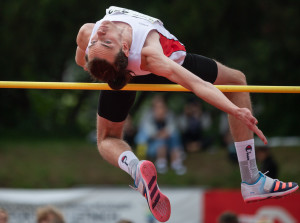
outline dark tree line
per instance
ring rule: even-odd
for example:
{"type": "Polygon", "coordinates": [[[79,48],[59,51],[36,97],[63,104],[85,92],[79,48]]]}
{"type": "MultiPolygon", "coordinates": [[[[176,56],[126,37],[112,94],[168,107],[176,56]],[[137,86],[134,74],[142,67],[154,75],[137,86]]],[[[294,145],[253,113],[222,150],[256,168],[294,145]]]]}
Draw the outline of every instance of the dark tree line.
{"type": "MultiPolygon", "coordinates": [[[[145,1],[135,0],[106,2],[89,0],[84,1],[66,0],[39,1],[27,0],[5,0],[0,2],[0,20],[1,80],[24,81],[91,81],[86,73],[75,65],[74,57],[76,46],[75,40],[78,30],[84,23],[97,21],[103,16],[107,7],[114,5],[133,9],[160,18],[168,29],[184,43],[188,51],[204,55],[215,59],[229,66],[242,70],[247,76],[250,85],[300,85],[300,66],[299,62],[300,50],[300,2],[296,0],[285,1],[279,0],[253,0],[241,1],[233,0],[201,1],[197,0],[183,1],[175,0],[155,1],[145,1]]],[[[47,133],[67,133],[74,134],[88,131],[93,128],[97,103],[98,92],[85,91],[0,89],[0,130],[2,135],[8,133],[30,134],[47,133]]],[[[300,96],[296,94],[253,94],[253,101],[257,115],[261,123],[260,127],[269,135],[299,135],[300,96]]]]}

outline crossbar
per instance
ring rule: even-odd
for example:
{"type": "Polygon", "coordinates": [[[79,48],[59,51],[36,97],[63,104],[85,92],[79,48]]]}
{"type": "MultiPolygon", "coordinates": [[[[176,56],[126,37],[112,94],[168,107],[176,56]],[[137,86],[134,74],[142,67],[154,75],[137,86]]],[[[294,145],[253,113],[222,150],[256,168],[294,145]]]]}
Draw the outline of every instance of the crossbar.
{"type": "MultiPolygon", "coordinates": [[[[105,83],[86,83],[64,82],[36,82],[14,81],[0,81],[0,88],[6,88],[29,89],[68,89],[75,90],[113,90],[105,83]]],[[[220,91],[225,92],[242,92],[265,93],[300,93],[300,86],[263,86],[253,85],[249,86],[233,85],[215,85],[220,91]]],[[[128,84],[121,90],[136,91],[161,91],[184,92],[188,92],[191,91],[179,85],[175,84],[128,84]]]]}

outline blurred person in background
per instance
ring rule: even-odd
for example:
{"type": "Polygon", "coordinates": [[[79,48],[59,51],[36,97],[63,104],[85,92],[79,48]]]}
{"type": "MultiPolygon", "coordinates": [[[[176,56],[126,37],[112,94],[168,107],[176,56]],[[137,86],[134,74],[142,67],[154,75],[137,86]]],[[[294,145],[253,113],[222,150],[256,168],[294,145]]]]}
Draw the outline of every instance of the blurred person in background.
{"type": "Polygon", "coordinates": [[[133,122],[132,118],[129,114],[128,117],[126,119],[124,127],[124,140],[133,148],[135,148],[135,138],[137,131],[136,127],[133,122]]]}
{"type": "Polygon", "coordinates": [[[191,99],[190,98],[184,106],[183,114],[179,118],[179,125],[184,145],[185,150],[188,152],[195,152],[206,149],[212,145],[213,139],[208,135],[204,133],[211,125],[211,118],[209,114],[203,111],[201,103],[199,100],[191,99]]]}
{"type": "Polygon", "coordinates": [[[239,221],[237,215],[234,213],[230,212],[226,211],[228,212],[224,212],[219,218],[219,219],[218,223],[239,223],[239,221]]]}
{"type": "Polygon", "coordinates": [[[228,118],[226,114],[225,113],[221,113],[220,116],[219,129],[221,140],[222,145],[226,147],[228,153],[228,157],[231,162],[235,164],[239,163],[238,162],[237,152],[236,151],[234,142],[231,134],[230,129],[228,122],[228,118]]]}
{"type": "Polygon", "coordinates": [[[269,146],[257,146],[256,151],[257,149],[257,159],[260,166],[261,171],[266,173],[269,177],[274,178],[278,178],[278,174],[279,168],[277,163],[272,154],[271,149],[269,146]]]}
{"type": "Polygon", "coordinates": [[[7,211],[4,209],[0,207],[0,223],[7,223],[8,221],[8,217],[9,219],[7,211]]]}
{"type": "Polygon", "coordinates": [[[52,206],[47,206],[43,207],[39,207],[36,212],[36,215],[37,223],[65,223],[65,221],[62,213],[56,208],[52,206]]]}
{"type": "MultiPolygon", "coordinates": [[[[195,95],[219,109],[228,113],[231,130],[235,143],[242,180],[241,191],[245,202],[257,201],[269,198],[285,196],[297,190],[299,185],[291,182],[287,184],[269,177],[258,171],[255,158],[254,140],[253,131],[267,145],[267,140],[262,131],[257,127],[258,121],[252,114],[251,103],[249,93],[243,92],[228,93],[224,94],[213,85],[233,84],[238,85],[247,85],[246,78],[242,72],[228,67],[212,59],[191,53],[187,53],[183,44],[165,28],[162,22],[158,19],[132,10],[111,6],[106,12],[105,17],[95,23],[86,23],[80,29],[77,36],[77,46],[75,58],[76,63],[89,72],[91,76],[96,80],[107,82],[110,87],[115,90],[120,90],[128,83],[176,83],[192,91],[195,95]]],[[[123,129],[126,117],[135,100],[136,91],[101,91],[98,109],[97,123],[98,149],[104,159],[128,173],[133,178],[135,188],[146,198],[149,207],[154,216],[160,221],[167,221],[172,213],[169,199],[162,193],[157,185],[157,176],[154,164],[148,161],[140,161],[132,151],[130,146],[123,139],[123,129]]]]}
{"type": "Polygon", "coordinates": [[[186,173],[186,168],[183,164],[182,156],[183,154],[183,147],[181,143],[180,135],[177,127],[176,118],[172,112],[168,108],[166,102],[163,96],[158,94],[153,97],[152,101],[151,108],[145,111],[141,118],[138,132],[136,138],[136,143],[138,148],[142,146],[146,146],[147,150],[146,152],[147,158],[154,159],[156,167],[158,172],[162,174],[166,173],[168,170],[168,159],[170,159],[171,167],[178,175],[182,175],[186,173]]]}

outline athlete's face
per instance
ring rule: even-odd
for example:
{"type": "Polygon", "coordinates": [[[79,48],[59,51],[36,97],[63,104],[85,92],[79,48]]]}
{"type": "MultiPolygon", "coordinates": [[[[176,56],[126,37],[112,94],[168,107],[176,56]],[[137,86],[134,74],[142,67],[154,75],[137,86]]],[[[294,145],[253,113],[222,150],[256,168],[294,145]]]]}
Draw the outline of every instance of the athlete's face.
{"type": "Polygon", "coordinates": [[[88,56],[89,60],[90,60],[96,57],[101,59],[105,59],[107,61],[112,64],[115,60],[115,57],[122,47],[122,31],[113,23],[109,21],[103,21],[98,29],[96,33],[91,39],[91,44],[89,47],[89,51],[88,56]]]}

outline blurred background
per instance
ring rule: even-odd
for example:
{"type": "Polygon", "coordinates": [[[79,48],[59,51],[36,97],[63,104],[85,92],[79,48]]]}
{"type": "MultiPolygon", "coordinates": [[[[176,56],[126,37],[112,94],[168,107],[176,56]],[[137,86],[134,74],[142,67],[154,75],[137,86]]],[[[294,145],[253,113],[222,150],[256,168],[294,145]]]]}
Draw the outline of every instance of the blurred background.
{"type": "MultiPolygon", "coordinates": [[[[92,82],[87,73],[75,64],[76,37],[79,29],[85,23],[96,22],[105,15],[105,9],[112,5],[129,8],[161,19],[168,30],[184,43],[188,52],[200,54],[217,60],[226,65],[240,70],[246,74],[249,85],[300,85],[300,2],[296,0],[253,0],[239,1],[233,0],[197,1],[161,0],[145,1],[141,0],[109,1],[42,0],[38,1],[28,0],[5,0],[0,2],[0,49],[1,55],[0,66],[0,81],[7,81],[92,82]]],[[[22,188],[29,189],[69,188],[86,186],[117,187],[127,186],[131,181],[129,176],[104,161],[98,153],[95,141],[96,112],[99,92],[95,91],[67,90],[42,90],[0,89],[0,187],[18,189],[22,188]]],[[[152,159],[158,167],[160,185],[168,187],[240,190],[240,175],[225,115],[213,107],[201,101],[190,93],[174,93],[140,92],[131,111],[125,131],[125,138],[140,158],[152,159]],[[153,150],[144,126],[146,120],[155,124],[155,108],[167,119],[154,125],[162,128],[167,126],[167,120],[177,124],[169,134],[174,134],[175,142],[170,144],[175,146],[161,150],[153,150]]],[[[300,94],[263,94],[251,94],[255,115],[259,121],[259,126],[271,142],[268,147],[263,147],[257,142],[257,161],[261,169],[267,171],[284,181],[292,181],[300,182],[300,168],[298,160],[300,156],[300,94]]]]}

